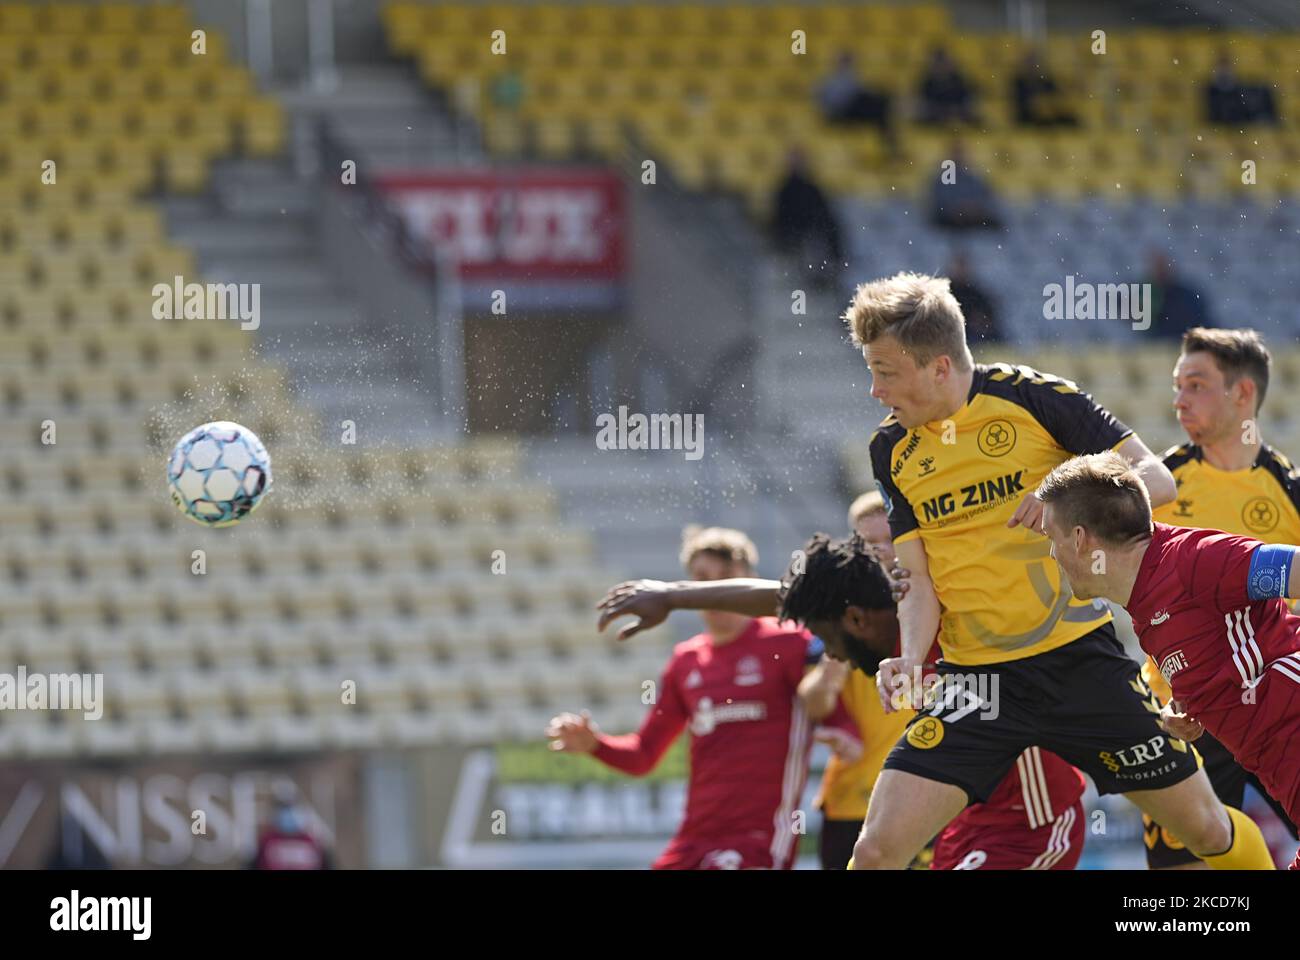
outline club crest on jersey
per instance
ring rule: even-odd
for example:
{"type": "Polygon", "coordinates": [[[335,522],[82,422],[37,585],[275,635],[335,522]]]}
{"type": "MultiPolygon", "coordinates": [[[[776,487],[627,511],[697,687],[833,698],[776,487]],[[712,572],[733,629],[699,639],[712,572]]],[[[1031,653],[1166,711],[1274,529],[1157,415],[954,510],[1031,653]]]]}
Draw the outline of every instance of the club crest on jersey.
{"type": "Polygon", "coordinates": [[[1279,512],[1272,500],[1266,497],[1256,497],[1249,501],[1243,508],[1242,519],[1246,526],[1254,533],[1265,533],[1271,531],[1277,525],[1279,518],[1279,512]]]}
{"type": "Polygon", "coordinates": [[[1170,654],[1163,659],[1159,667],[1159,671],[1167,683],[1172,684],[1172,679],[1173,675],[1187,667],[1187,660],[1181,649],[1170,654]]]}
{"type": "Polygon", "coordinates": [[[1190,511],[1193,501],[1189,499],[1176,499],[1177,509],[1172,516],[1183,518],[1191,518],[1192,515],[1190,511]]]}
{"type": "Polygon", "coordinates": [[[1167,610],[1162,610],[1152,617],[1150,621],[1150,626],[1156,626],[1168,620],[1170,615],[1167,610]]]}
{"type": "Polygon", "coordinates": [[[1013,424],[1006,420],[999,419],[990,422],[981,429],[977,437],[977,443],[980,450],[986,455],[992,457],[1003,457],[1014,448],[1017,438],[1016,430],[1013,424]]]}
{"type": "Polygon", "coordinates": [[[908,743],[918,749],[932,749],[942,741],[944,734],[944,726],[942,721],[934,717],[923,717],[909,727],[906,737],[908,743]]]}
{"type": "Polygon", "coordinates": [[[693,669],[688,676],[685,682],[685,689],[695,689],[702,685],[702,676],[698,669],[693,669]]]}
{"type": "Polygon", "coordinates": [[[758,658],[753,656],[745,656],[738,662],[734,683],[739,686],[753,686],[762,682],[762,673],[761,664],[758,658]]]}

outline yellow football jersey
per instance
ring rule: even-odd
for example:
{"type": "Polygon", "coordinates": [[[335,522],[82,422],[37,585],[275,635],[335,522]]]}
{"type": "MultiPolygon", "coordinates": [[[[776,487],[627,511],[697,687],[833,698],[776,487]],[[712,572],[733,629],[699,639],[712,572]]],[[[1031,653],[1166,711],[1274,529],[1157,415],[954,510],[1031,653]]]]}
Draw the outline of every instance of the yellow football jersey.
{"type": "Polygon", "coordinates": [[[982,665],[1024,658],[1055,649],[1107,623],[1112,617],[1103,601],[1075,601],[1050,553],[1050,541],[1039,532],[1005,526],[1024,498],[1052,469],[1073,455],[1100,452],[1120,446],[1133,432],[1071,382],[1021,365],[977,365],[967,402],[951,418],[906,430],[891,414],[874,433],[870,447],[874,477],[886,503],[894,544],[921,539],[941,609],[939,640],[945,660],[960,665],[982,665]]]}
{"type": "Polygon", "coordinates": [[[914,715],[912,710],[899,710],[886,715],[880,701],[874,676],[855,669],[851,671],[841,693],[841,700],[860,731],[863,745],[863,755],[854,763],[846,763],[834,756],[828,762],[815,805],[831,820],[860,820],[865,817],[871,791],[887,756],[904,732],[907,724],[914,715]]]}
{"type": "MultiPolygon", "coordinates": [[[[1222,470],[1205,461],[1200,447],[1194,444],[1183,444],[1169,449],[1161,457],[1173,475],[1177,486],[1176,500],[1152,510],[1155,521],[1172,525],[1216,529],[1273,543],[1300,544],[1300,473],[1284,455],[1264,443],[1251,467],[1235,471],[1222,470]]],[[[1163,703],[1171,696],[1167,682],[1149,659],[1143,670],[1144,678],[1163,703]]]]}

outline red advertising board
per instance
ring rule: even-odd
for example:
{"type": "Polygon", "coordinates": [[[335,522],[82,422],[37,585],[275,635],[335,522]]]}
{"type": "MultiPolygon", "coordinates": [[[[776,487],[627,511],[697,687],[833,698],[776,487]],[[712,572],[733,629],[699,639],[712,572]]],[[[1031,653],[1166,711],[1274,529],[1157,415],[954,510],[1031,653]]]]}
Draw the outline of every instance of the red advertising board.
{"type": "Polygon", "coordinates": [[[622,182],[616,174],[600,169],[517,168],[492,170],[456,170],[390,174],[377,178],[376,183],[416,237],[426,238],[459,261],[461,276],[467,280],[512,279],[535,281],[615,281],[623,276],[626,211],[622,182]]]}

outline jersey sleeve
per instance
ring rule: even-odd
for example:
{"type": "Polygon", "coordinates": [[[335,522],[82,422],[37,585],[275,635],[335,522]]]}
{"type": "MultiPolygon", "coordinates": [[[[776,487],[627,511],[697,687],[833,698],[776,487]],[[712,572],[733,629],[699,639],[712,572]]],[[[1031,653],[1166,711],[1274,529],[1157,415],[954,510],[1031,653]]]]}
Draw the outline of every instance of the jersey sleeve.
{"type": "Polygon", "coordinates": [[[651,771],[684,728],[688,719],[688,713],[677,682],[674,657],[662,675],[658,689],[658,702],[649,709],[637,733],[613,736],[601,734],[593,755],[600,762],[629,774],[640,776],[651,771]]]}
{"type": "Polygon", "coordinates": [[[1063,449],[1077,455],[1098,453],[1113,449],[1133,434],[1132,430],[1071,381],[1024,367],[1016,368],[1018,395],[1026,408],[1063,449]]]}
{"type": "Polygon", "coordinates": [[[1249,574],[1253,553],[1262,543],[1252,538],[1214,532],[1188,537],[1178,547],[1173,560],[1184,587],[1194,600],[1225,613],[1247,606],[1252,602],[1249,593],[1249,574]]]}
{"type": "Polygon", "coordinates": [[[892,540],[897,541],[919,529],[912,507],[892,481],[890,474],[891,466],[890,461],[893,444],[890,433],[882,430],[873,435],[870,445],[870,454],[873,476],[885,505],[892,540]]]}

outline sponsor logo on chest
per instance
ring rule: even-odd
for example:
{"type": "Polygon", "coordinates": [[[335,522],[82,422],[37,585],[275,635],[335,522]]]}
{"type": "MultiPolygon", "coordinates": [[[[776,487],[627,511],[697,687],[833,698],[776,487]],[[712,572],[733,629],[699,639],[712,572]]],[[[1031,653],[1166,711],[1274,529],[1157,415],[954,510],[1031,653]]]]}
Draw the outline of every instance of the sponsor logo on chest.
{"type": "Polygon", "coordinates": [[[766,718],[766,704],[761,701],[734,701],[716,704],[712,698],[706,696],[699,699],[695,705],[690,725],[692,735],[701,736],[710,734],[716,730],[719,725],[734,722],[760,721],[766,718]]]}
{"type": "Polygon", "coordinates": [[[1017,471],[986,479],[939,494],[919,502],[918,520],[922,523],[943,525],[964,515],[983,513],[1011,500],[1018,502],[1026,493],[1025,470],[1017,471]]]}

